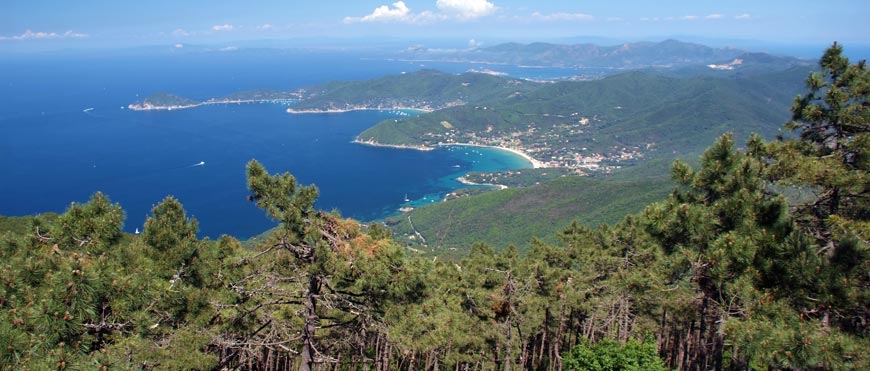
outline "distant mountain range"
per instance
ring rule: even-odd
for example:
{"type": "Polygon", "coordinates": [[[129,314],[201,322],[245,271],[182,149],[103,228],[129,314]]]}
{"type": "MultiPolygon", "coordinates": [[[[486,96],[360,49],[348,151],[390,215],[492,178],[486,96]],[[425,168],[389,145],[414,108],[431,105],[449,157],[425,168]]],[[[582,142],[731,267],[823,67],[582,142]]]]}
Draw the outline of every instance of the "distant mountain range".
{"type": "MultiPolygon", "coordinates": [[[[408,48],[400,54],[400,58],[412,60],[426,60],[487,63],[526,66],[632,69],[651,67],[663,67],[672,68],[685,66],[727,63],[739,58],[755,58],[746,50],[731,48],[716,48],[673,40],[666,40],[661,42],[639,42],[608,46],[602,46],[588,43],[568,45],[564,44],[534,43],[529,44],[507,43],[488,47],[457,51],[449,51],[416,47],[408,48]]],[[[798,58],[780,57],[769,56],[782,65],[803,63],[798,58]]]]}

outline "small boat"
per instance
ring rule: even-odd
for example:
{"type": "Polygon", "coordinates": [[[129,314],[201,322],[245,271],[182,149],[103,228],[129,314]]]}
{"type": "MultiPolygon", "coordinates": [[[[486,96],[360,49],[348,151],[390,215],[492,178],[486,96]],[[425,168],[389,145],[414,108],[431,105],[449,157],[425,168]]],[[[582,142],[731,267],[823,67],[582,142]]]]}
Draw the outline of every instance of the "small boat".
{"type": "Polygon", "coordinates": [[[411,200],[409,199],[407,194],[405,194],[404,201],[404,202],[408,202],[411,200]]]}
{"type": "Polygon", "coordinates": [[[138,228],[136,228],[134,233],[138,235],[139,233],[140,235],[140,232],[138,228]]]}

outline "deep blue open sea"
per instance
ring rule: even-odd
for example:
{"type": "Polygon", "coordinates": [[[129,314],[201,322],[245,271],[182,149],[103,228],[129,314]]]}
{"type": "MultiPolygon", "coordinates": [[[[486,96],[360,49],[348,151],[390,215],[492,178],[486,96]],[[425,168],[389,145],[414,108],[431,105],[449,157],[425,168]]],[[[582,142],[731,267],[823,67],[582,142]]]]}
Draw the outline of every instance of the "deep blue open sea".
{"type": "MultiPolygon", "coordinates": [[[[394,117],[396,113],[372,111],[335,114],[289,115],[281,104],[214,105],[184,110],[137,112],[122,108],[154,92],[169,92],[195,99],[218,97],[240,90],[260,88],[293,89],[336,79],[362,79],[424,68],[438,68],[452,72],[487,67],[457,64],[431,65],[361,59],[344,54],[256,53],[210,53],[192,54],[85,56],[36,55],[0,57],[0,215],[24,215],[50,211],[63,212],[71,202],[85,202],[96,191],[104,192],[127,211],[126,232],[141,228],[152,206],[170,194],[181,200],[189,215],[198,219],[202,236],[216,237],[225,233],[244,239],[276,225],[246,199],[245,163],[257,158],[272,173],[289,171],[304,184],[317,184],[321,194],[316,207],[362,220],[376,220],[396,213],[407,195],[416,204],[437,201],[448,192],[462,186],[454,179],[471,170],[490,171],[528,167],[526,160],[500,150],[465,147],[444,148],[428,152],[364,146],[350,143],[358,133],[382,120],[394,117]]],[[[546,78],[571,71],[531,70],[528,77],[546,78]]]]}

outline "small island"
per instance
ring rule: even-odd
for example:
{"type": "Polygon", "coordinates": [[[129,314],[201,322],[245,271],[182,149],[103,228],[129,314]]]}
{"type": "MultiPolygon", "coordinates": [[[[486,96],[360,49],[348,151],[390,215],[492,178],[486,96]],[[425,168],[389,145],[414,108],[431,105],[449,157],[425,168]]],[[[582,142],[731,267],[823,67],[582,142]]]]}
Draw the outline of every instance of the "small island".
{"type": "Polygon", "coordinates": [[[194,101],[190,99],[167,93],[159,93],[148,96],[144,100],[129,105],[128,108],[134,110],[140,111],[147,110],[169,110],[190,108],[199,106],[203,103],[194,101]]]}

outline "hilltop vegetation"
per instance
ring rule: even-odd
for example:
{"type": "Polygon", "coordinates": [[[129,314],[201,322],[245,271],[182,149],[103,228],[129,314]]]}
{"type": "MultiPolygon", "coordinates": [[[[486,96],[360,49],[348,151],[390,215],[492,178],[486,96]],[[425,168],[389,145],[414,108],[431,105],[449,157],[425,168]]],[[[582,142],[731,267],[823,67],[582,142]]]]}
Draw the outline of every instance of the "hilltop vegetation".
{"type": "Polygon", "coordinates": [[[537,237],[552,243],[556,242],[556,232],[565,228],[574,221],[589,226],[618,223],[628,214],[638,212],[648,203],[664,198],[673,187],[666,176],[629,180],[606,180],[572,176],[562,178],[525,188],[514,188],[490,192],[424,206],[407,213],[386,219],[385,223],[393,229],[398,241],[412,244],[428,255],[442,255],[463,256],[474,243],[485,242],[498,251],[513,245],[526,251],[532,238],[537,237]],[[418,238],[418,233],[426,239],[425,243],[418,238]]]}
{"type": "Polygon", "coordinates": [[[464,73],[459,75],[433,70],[421,70],[411,73],[387,76],[375,79],[362,81],[334,81],[302,89],[303,99],[292,109],[300,111],[317,111],[340,110],[359,108],[415,108],[433,110],[475,102],[504,98],[512,94],[526,92],[534,89],[542,84],[524,80],[500,77],[482,73],[464,73]]]}

